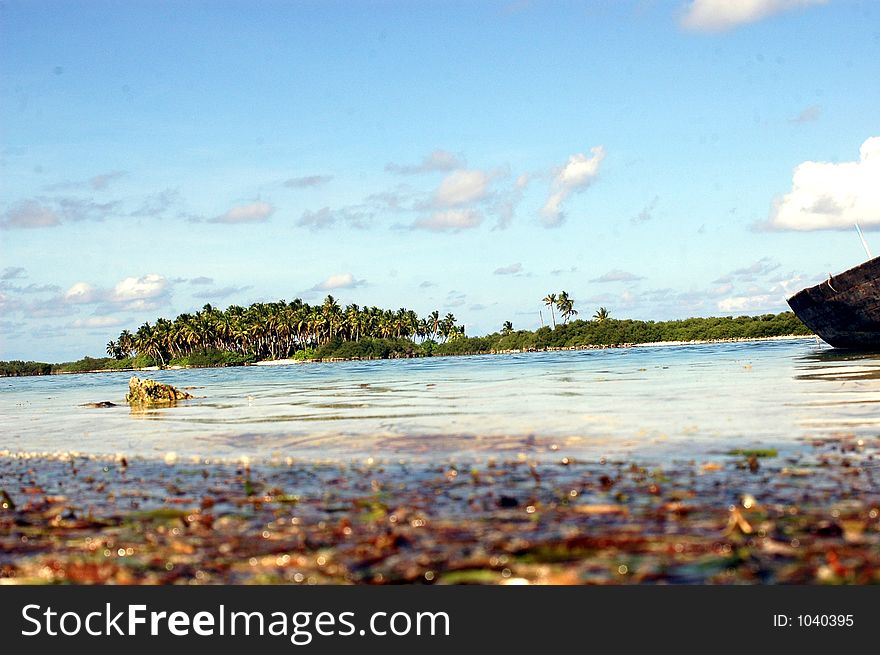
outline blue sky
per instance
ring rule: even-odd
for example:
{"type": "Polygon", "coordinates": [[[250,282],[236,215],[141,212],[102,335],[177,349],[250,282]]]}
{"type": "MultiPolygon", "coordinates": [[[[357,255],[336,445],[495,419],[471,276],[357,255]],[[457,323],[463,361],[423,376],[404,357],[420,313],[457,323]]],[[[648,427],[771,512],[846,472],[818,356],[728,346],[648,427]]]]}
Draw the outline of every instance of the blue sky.
{"type": "Polygon", "coordinates": [[[865,259],[852,222],[859,220],[871,245],[880,247],[880,114],[880,3],[839,0],[526,2],[43,2],[12,0],[0,4],[0,357],[57,360],[98,353],[122,329],[203,306],[301,297],[314,303],[330,292],[342,302],[454,313],[472,335],[497,330],[505,319],[519,328],[537,328],[543,295],[565,289],[584,317],[603,304],[616,317],[656,319],[782,311],[787,294],[865,259]]]}

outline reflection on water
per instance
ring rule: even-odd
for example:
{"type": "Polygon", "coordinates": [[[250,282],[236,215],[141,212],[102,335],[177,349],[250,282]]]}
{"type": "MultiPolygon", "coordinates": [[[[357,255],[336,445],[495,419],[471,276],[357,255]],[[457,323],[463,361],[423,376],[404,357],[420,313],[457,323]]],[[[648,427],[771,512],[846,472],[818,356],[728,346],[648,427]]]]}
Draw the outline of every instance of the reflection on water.
{"type": "Polygon", "coordinates": [[[880,353],[840,354],[810,339],[470,357],[152,372],[151,377],[182,387],[197,387],[198,398],[175,405],[132,413],[124,402],[127,373],[0,379],[0,448],[15,450],[76,450],[84,452],[157,454],[168,451],[205,456],[266,456],[277,454],[299,457],[428,456],[438,453],[553,452],[551,445],[584,458],[635,451],[681,456],[754,444],[796,450],[802,438],[843,431],[875,435],[879,421],[875,405],[880,399],[880,353]],[[105,400],[121,406],[99,408],[79,406],[105,400]]]}

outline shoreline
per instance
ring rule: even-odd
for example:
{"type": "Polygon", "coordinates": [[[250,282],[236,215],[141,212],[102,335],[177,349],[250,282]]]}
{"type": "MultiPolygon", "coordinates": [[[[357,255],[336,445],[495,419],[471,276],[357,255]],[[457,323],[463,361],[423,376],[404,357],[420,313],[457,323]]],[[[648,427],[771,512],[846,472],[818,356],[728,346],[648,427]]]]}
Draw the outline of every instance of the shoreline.
{"type": "MultiPolygon", "coordinates": [[[[815,340],[819,338],[815,335],[800,335],[792,334],[767,337],[751,337],[682,341],[665,341],[603,345],[595,344],[564,347],[554,347],[475,352],[468,352],[444,355],[433,355],[433,357],[463,357],[485,355],[504,355],[530,353],[593,350],[628,349],[644,347],[665,347],[699,345],[798,340],[815,340]]],[[[377,358],[368,357],[309,359],[298,359],[289,358],[274,360],[261,360],[253,363],[212,366],[175,365],[163,367],[155,366],[136,368],[100,369],[81,371],[61,371],[48,374],[48,376],[128,372],[140,372],[210,368],[228,368],[254,366],[284,366],[298,364],[330,363],[354,361],[375,361],[401,359],[423,359],[431,357],[415,356],[413,357],[399,357],[377,358]]],[[[48,377],[40,375],[28,375],[16,376],[4,375],[0,378],[33,377],[48,377]]]]}
{"type": "Polygon", "coordinates": [[[880,489],[876,483],[880,440],[843,436],[806,440],[804,454],[794,457],[731,452],[661,464],[643,456],[576,461],[560,454],[552,461],[501,458],[470,466],[447,458],[419,464],[394,462],[254,463],[163,461],[71,455],[67,457],[0,455],[0,584],[502,584],[867,584],[880,582],[880,489]]]}

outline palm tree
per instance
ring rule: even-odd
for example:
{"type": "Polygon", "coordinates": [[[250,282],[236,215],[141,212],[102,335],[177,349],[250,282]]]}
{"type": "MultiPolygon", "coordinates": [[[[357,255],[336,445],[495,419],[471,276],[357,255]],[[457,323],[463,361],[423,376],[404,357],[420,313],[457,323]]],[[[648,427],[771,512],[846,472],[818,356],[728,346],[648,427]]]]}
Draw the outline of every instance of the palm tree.
{"type": "Polygon", "coordinates": [[[513,332],[513,327],[512,322],[508,320],[503,323],[501,330],[501,334],[506,336],[513,332]]]}
{"type": "Polygon", "coordinates": [[[574,301],[571,299],[566,291],[561,291],[556,303],[556,305],[560,312],[565,324],[570,318],[578,314],[577,310],[574,310],[574,301]]]}
{"type": "Polygon", "coordinates": [[[593,315],[593,319],[598,322],[602,322],[610,318],[610,314],[608,310],[604,307],[600,307],[593,315]]]}
{"type": "Polygon", "coordinates": [[[448,313],[439,324],[440,335],[446,340],[448,340],[454,336],[456,332],[455,318],[452,313],[448,313]]]}
{"type": "Polygon", "coordinates": [[[556,327],[554,309],[557,301],[557,297],[555,293],[550,293],[542,299],[544,303],[550,308],[553,325],[554,329],[556,327]]]}
{"type": "Polygon", "coordinates": [[[429,325],[430,329],[430,336],[433,340],[436,337],[439,331],[439,326],[440,320],[439,315],[439,311],[435,310],[429,315],[428,320],[429,325]]]}

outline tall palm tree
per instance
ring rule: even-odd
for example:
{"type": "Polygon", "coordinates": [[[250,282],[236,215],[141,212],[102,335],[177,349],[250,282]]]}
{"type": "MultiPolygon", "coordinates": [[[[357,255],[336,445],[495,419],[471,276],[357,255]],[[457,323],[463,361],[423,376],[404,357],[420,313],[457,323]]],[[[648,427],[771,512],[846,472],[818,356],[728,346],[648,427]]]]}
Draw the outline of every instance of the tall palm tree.
{"type": "Polygon", "coordinates": [[[456,334],[456,326],[455,324],[456,320],[452,313],[448,313],[440,322],[439,325],[440,335],[447,341],[456,334]]]}
{"type": "Polygon", "coordinates": [[[439,315],[439,311],[435,310],[431,312],[428,318],[430,329],[430,335],[433,340],[436,337],[439,331],[439,326],[440,320],[439,315]]]}
{"type": "Polygon", "coordinates": [[[570,297],[566,291],[561,291],[556,302],[556,305],[560,312],[560,313],[564,320],[563,322],[567,323],[570,318],[578,314],[577,310],[574,309],[574,301],[570,297]]]}
{"type": "Polygon", "coordinates": [[[542,299],[544,303],[550,308],[553,325],[554,329],[556,327],[554,309],[557,301],[557,297],[555,293],[550,293],[542,299]]]}
{"type": "Polygon", "coordinates": [[[506,336],[513,332],[513,327],[512,322],[508,320],[503,323],[501,330],[501,334],[506,336]]]}
{"type": "Polygon", "coordinates": [[[601,307],[593,314],[593,319],[598,322],[602,322],[610,318],[610,313],[605,307],[601,307]]]}

